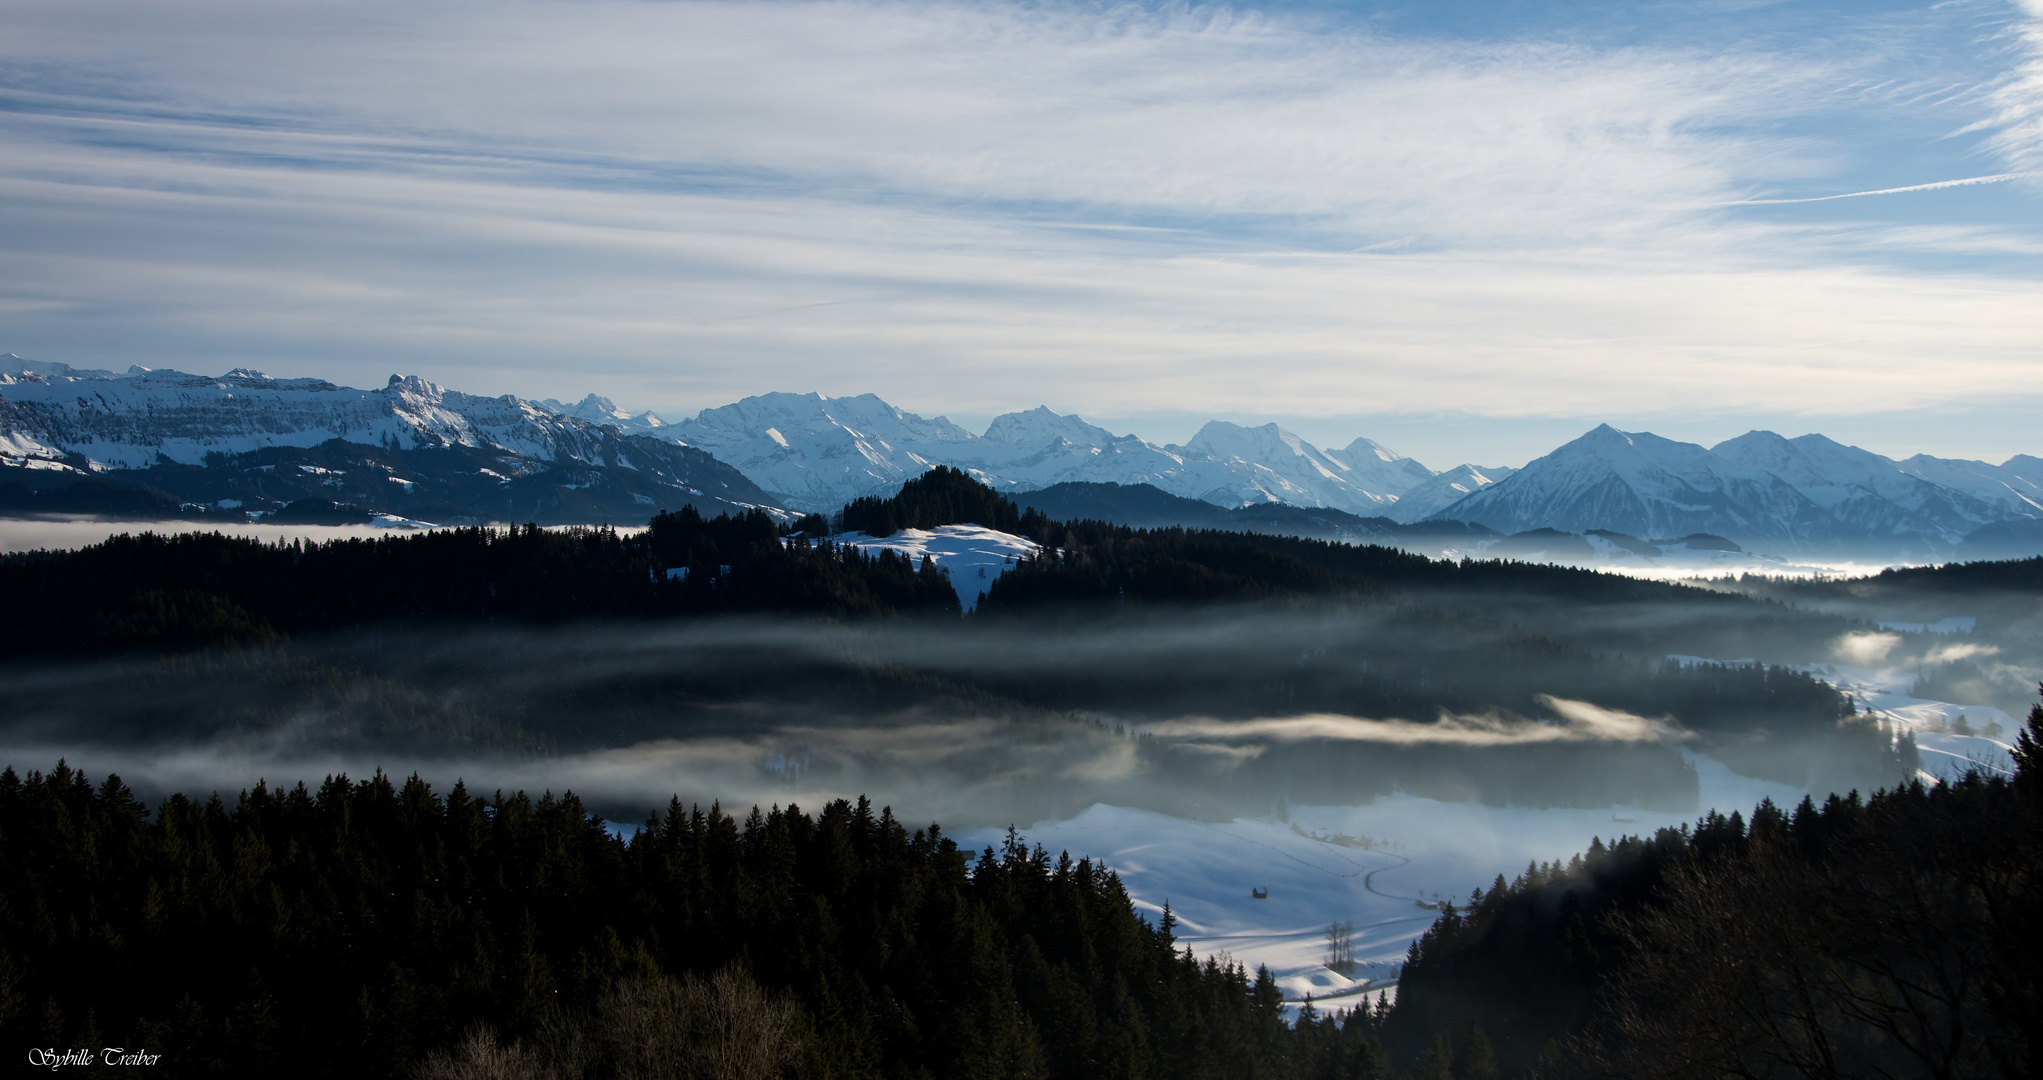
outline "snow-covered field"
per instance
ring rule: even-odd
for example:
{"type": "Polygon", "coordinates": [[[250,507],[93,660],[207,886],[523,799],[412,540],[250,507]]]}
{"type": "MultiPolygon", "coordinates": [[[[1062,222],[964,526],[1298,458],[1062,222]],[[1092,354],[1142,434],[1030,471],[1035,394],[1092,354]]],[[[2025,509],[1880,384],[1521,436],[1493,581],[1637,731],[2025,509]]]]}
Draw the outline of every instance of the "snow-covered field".
{"type": "Polygon", "coordinates": [[[831,538],[835,543],[855,546],[868,551],[893,550],[918,562],[926,555],[947,572],[964,610],[972,611],[994,582],[1020,559],[1034,554],[1039,546],[1025,538],[976,525],[944,525],[931,530],[908,529],[880,539],[861,533],[844,533],[831,538]]]}
{"type": "MultiPolygon", "coordinates": [[[[1243,819],[1209,824],[1123,807],[1096,805],[1068,820],[1039,822],[1023,828],[1025,838],[1050,850],[1103,861],[1117,871],[1141,910],[1157,918],[1167,902],[1180,923],[1180,938],[1202,954],[1225,953],[1253,967],[1268,965],[1292,1001],[1306,995],[1343,1009],[1394,983],[1398,964],[1438,912],[1424,905],[1444,899],[1465,903],[1471,891],[1523,872],[1530,861],[1564,860],[1586,849],[1593,838],[1643,834],[1693,821],[1706,807],[1748,813],[1764,797],[1790,807],[1805,795],[1801,789],[1739,776],[1710,758],[1694,757],[1701,785],[1701,804],[1695,812],[1674,814],[1627,810],[1541,810],[1443,802],[1399,794],[1363,806],[1291,806],[1284,821],[1243,819]],[[1352,922],[1357,975],[1349,979],[1325,967],[1325,930],[1333,922],[1352,922]]],[[[1003,831],[983,828],[958,834],[959,844],[979,848],[1000,844],[1003,831]]]]}
{"type": "Polygon", "coordinates": [[[65,550],[96,544],[116,534],[211,532],[250,537],[267,542],[296,540],[317,541],[390,535],[391,530],[425,527],[420,523],[385,516],[375,524],[345,525],[279,525],[256,523],[171,521],[155,522],[111,522],[93,519],[0,519],[0,554],[42,549],[65,550]]]}
{"type": "Polygon", "coordinates": [[[1583,564],[1595,570],[1655,581],[1685,582],[1750,574],[1754,575],[1799,578],[1845,578],[1871,576],[1893,567],[1928,565],[1927,561],[1863,562],[1846,560],[1798,559],[1794,561],[1741,553],[1712,553],[1722,558],[1703,558],[1619,560],[1606,563],[1583,564]]]}
{"type": "Polygon", "coordinates": [[[1852,695],[1862,707],[1885,721],[1914,732],[1926,779],[1950,779],[1976,768],[1992,773],[2013,774],[2012,743],[2023,722],[1996,708],[1955,704],[1913,697],[1911,692],[1918,676],[1912,670],[1842,665],[1824,665],[1804,669],[1852,695]]]}
{"type": "MultiPolygon", "coordinates": [[[[1600,536],[1583,537],[1596,550],[1593,557],[1536,554],[1509,556],[1517,561],[1554,563],[1650,580],[1680,582],[1752,575],[1804,578],[1857,577],[1875,575],[1891,567],[1927,564],[1930,560],[1857,561],[1840,557],[1794,556],[1690,548],[1676,545],[1660,545],[1660,555],[1649,555],[1613,544],[1600,536]]],[[[1475,558],[1489,558],[1479,550],[1463,553],[1475,558]]]]}

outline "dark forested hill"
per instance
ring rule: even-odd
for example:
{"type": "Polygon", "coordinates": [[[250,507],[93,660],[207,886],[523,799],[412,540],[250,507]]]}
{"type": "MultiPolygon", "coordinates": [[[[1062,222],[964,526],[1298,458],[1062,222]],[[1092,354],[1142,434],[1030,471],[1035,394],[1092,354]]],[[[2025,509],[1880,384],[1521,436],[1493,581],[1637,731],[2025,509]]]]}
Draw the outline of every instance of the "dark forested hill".
{"type": "MultiPolygon", "coordinates": [[[[595,617],[751,610],[867,615],[954,607],[933,584],[940,571],[806,539],[823,528],[820,517],[796,523],[792,540],[760,510],[708,518],[691,508],[655,515],[645,533],[621,534],[608,529],[466,528],[325,543],[277,545],[207,534],[121,536],[79,550],[0,557],[0,599],[38,631],[9,641],[6,651],[87,651],[159,638],[169,644],[236,638],[240,631],[204,627],[239,620],[285,633],[395,620],[595,617]],[[189,634],[175,629],[180,618],[195,622],[189,634]]],[[[1582,605],[1679,604],[1698,615],[1725,614],[1750,628],[1792,616],[1716,593],[1570,568],[1518,563],[1439,561],[1389,548],[1216,530],[1138,529],[1089,521],[1058,523],[1017,505],[951,469],[936,469],[888,500],[858,500],[839,516],[845,528],[884,536],[901,528],[970,522],[1027,535],[1047,549],[996,581],[986,600],[989,615],[1080,604],[1421,600],[1463,610],[1492,609],[1515,602],[1582,605]]],[[[1662,651],[1649,632],[1640,644],[1662,651]]]]}
{"type": "Polygon", "coordinates": [[[942,573],[926,561],[918,566],[888,550],[869,557],[851,548],[782,541],[774,522],[761,512],[705,519],[690,508],[657,516],[642,533],[624,535],[608,529],[461,528],[369,539],[275,545],[217,534],[122,535],[76,551],[31,553],[0,558],[0,600],[29,631],[7,637],[0,654],[100,652],[135,648],[155,649],[265,640],[286,634],[378,623],[429,621],[548,621],[742,611],[836,614],[958,613],[957,597],[942,573]]]}
{"type": "Polygon", "coordinates": [[[928,529],[951,524],[976,524],[1012,534],[1034,536],[1045,533],[1053,523],[1039,511],[1024,508],[972,478],[968,473],[945,466],[938,466],[905,483],[895,496],[859,498],[846,505],[837,516],[841,529],[883,538],[905,529],[928,529]]]}
{"type": "Polygon", "coordinates": [[[2043,886],[2034,869],[2043,863],[2043,705],[2038,705],[2019,739],[2015,779],[1982,778],[1804,802],[1790,811],[1763,802],[1750,816],[1709,814],[1694,827],[1596,845],[1567,864],[1535,865],[1445,913],[1412,948],[1384,1041],[1397,1061],[1443,1057],[1442,1035],[1479,1027],[1506,1076],[1667,1078],[1860,1076],[2029,1077],[2043,1025],[2043,886]]]}

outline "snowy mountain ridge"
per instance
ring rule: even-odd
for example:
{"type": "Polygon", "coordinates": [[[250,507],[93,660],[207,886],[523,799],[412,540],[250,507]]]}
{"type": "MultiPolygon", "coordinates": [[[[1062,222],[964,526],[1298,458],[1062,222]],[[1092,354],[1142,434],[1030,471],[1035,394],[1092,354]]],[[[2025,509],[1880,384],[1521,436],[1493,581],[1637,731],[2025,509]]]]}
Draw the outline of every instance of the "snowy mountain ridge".
{"type": "Polygon", "coordinates": [[[332,514],[363,516],[370,510],[393,510],[440,523],[514,519],[573,524],[642,519],[656,508],[695,505],[712,513],[760,508],[787,514],[738,471],[698,450],[643,434],[645,424],[593,421],[569,413],[612,419],[622,411],[594,396],[568,411],[510,396],[484,397],[451,391],[419,377],[393,375],[381,390],[359,390],[316,379],[279,379],[239,367],[215,378],[135,367],[122,374],[26,362],[10,355],[0,367],[0,464],[22,473],[13,482],[50,499],[86,499],[76,509],[96,513],[138,483],[160,500],[168,490],[201,509],[271,511],[300,500],[326,501],[332,514]],[[310,488],[301,483],[307,475],[325,478],[310,488]]]}
{"type": "MultiPolygon", "coordinates": [[[[333,439],[398,449],[445,445],[498,449],[537,461],[604,462],[603,440],[640,434],[698,448],[731,465],[791,508],[828,512],[859,496],[888,494],[902,482],[939,463],[964,468],[998,489],[1033,490],[1068,481],[1149,483],[1171,493],[1233,507],[1275,503],[1398,518],[1402,492],[1433,479],[1432,471],[1365,438],[1341,450],[1323,450],[1274,424],[1251,427],[1212,421],[1184,446],[1155,444],[1040,407],[999,417],[979,436],[942,417],[926,418],[897,408],[872,394],[830,399],[819,394],[774,393],[752,396],[672,425],[650,412],[634,415],[594,393],[575,403],[465,394],[414,376],[393,376],[384,388],[360,391],[317,379],[277,379],[243,368],[216,377],[134,367],[120,374],[0,355],[0,460],[16,463],[84,458],[95,469],[138,469],[165,463],[197,465],[218,454],[233,455],[267,447],[313,447],[333,439]]],[[[1463,468],[1460,479],[1470,488],[1491,482],[1500,471],[1463,468]]]]}
{"type": "MultiPolygon", "coordinates": [[[[1232,507],[1276,503],[1401,518],[1399,500],[1404,491],[1433,479],[1432,471],[1365,438],[1340,451],[1323,450],[1275,424],[1250,427],[1212,420],[1184,445],[1159,445],[1041,407],[999,416],[978,437],[943,417],[928,419],[900,410],[871,395],[844,398],[778,393],[750,397],[660,430],[733,464],[790,506],[824,512],[860,496],[884,494],[936,463],[962,468],[997,489],[1026,491],[1066,482],[1148,483],[1169,493],[1232,507]]],[[[1494,470],[1468,469],[1470,489],[1492,482],[1494,470]]]]}
{"type": "Polygon", "coordinates": [[[1611,530],[1645,538],[1706,533],[1807,551],[1870,546],[1928,557],[1949,553],[1976,528],[2043,519],[2043,459],[2021,454],[2000,465],[1917,455],[1900,462],[1814,434],[1791,439],[1757,430],[1709,447],[1601,426],[1517,470],[1463,465],[1438,473],[1365,437],[1338,449],[1319,447],[1276,424],[1208,423],[1183,445],[1154,443],[1042,407],[999,415],[978,435],[943,417],[925,418],[869,394],[834,398],[814,393],[757,394],[670,425],[650,411],[634,415],[594,393],[573,404],[465,394],[414,376],[393,376],[383,388],[361,391],[317,379],[277,379],[243,368],[212,377],[134,367],[122,373],[25,360],[0,354],[0,464],[53,467],[65,460],[98,470],[197,464],[264,448],[308,448],[334,440],[400,450],[439,446],[490,449],[536,462],[634,468],[628,441],[647,437],[704,451],[789,508],[827,513],[860,496],[891,494],[902,482],[939,463],[961,468],[996,488],[1019,493],[1071,482],[1153,486],[1169,494],[1235,509],[1280,504],[1411,522],[1440,519],[1474,522],[1503,532],[1611,530]]]}
{"type": "Polygon", "coordinates": [[[394,376],[378,390],[349,389],[320,379],[278,379],[241,367],[215,377],[136,367],[123,374],[75,370],[60,364],[31,364],[1,356],[14,371],[0,371],[0,437],[7,457],[53,459],[81,455],[98,468],[145,468],[161,462],[202,465],[209,454],[235,454],[272,446],[312,447],[333,439],[403,449],[451,445],[505,450],[538,461],[601,461],[602,431],[594,424],[512,396],[484,397],[452,391],[417,376],[394,376]]]}
{"type": "Polygon", "coordinates": [[[1990,522],[2043,516],[2043,471],[2028,464],[2038,459],[2020,455],[2001,466],[1919,456],[1900,462],[1814,434],[1791,439],[1757,430],[1708,448],[1603,425],[1532,462],[1494,485],[1470,493],[1440,509],[1437,516],[1477,522],[1507,533],[1546,528],[1582,533],[1601,528],[1641,536],[1675,537],[1698,532],[1781,545],[1799,551],[1865,548],[1928,557],[1948,553],[1972,531],[1990,522]]]}

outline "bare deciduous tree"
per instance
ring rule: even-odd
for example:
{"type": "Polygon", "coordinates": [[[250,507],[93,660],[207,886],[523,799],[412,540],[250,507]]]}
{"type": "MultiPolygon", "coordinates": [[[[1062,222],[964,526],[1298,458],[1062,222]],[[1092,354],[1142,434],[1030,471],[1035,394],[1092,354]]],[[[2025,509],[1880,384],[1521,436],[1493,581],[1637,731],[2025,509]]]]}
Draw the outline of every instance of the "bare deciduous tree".
{"type": "Polygon", "coordinates": [[[1656,903],[1614,920],[1632,960],[1618,979],[1605,1022],[1577,1045],[1599,1073],[1643,1080],[1792,1077],[1837,1080],[1930,1077],[1940,1080],[2002,1076],[2017,1039],[2000,1004],[2006,936],[1999,932],[2019,900],[2021,863],[1975,829],[1941,828],[1934,805],[1905,829],[1870,813],[1822,859],[1793,852],[1786,837],[1755,833],[1749,846],[1672,868],[1656,903]]]}
{"type": "Polygon", "coordinates": [[[598,1074],[624,1080],[778,1080],[798,1074],[803,1049],[802,1014],[790,997],[765,991],[744,974],[726,971],[702,980],[695,977],[622,980],[584,1016],[555,1012],[546,1018],[530,1040],[502,1045],[488,1026],[475,1027],[451,1049],[435,1053],[413,1071],[417,1080],[578,1080],[598,1074]]]}

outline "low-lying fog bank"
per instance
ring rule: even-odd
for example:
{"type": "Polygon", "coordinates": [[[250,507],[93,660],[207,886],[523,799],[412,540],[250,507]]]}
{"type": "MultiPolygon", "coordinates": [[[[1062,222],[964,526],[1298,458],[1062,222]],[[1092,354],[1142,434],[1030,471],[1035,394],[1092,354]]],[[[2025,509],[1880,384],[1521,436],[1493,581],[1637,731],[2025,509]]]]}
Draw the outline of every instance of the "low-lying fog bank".
{"type": "MultiPolygon", "coordinates": [[[[1220,822],[1288,803],[1355,805],[1395,793],[1504,806],[1697,810],[1698,782],[1687,752],[1713,756],[1750,775],[1825,791],[1890,785],[1914,771],[1891,735],[1826,684],[1784,669],[1661,662],[1596,653],[1489,618],[1451,618],[1402,607],[1299,609],[1240,607],[1130,614],[1102,619],[837,624],[766,618],[536,627],[387,627],[265,646],[113,660],[19,659],[0,666],[0,689],[12,704],[0,727],[9,761],[117,769],[143,796],[374,771],[464,778],[475,788],[575,789],[609,817],[632,821],[671,799],[744,805],[875,794],[910,816],[963,826],[1042,821],[1104,802],[1220,822]]],[[[1596,612],[1610,634],[1656,632],[1668,615],[1614,604],[1596,612]]]]}

